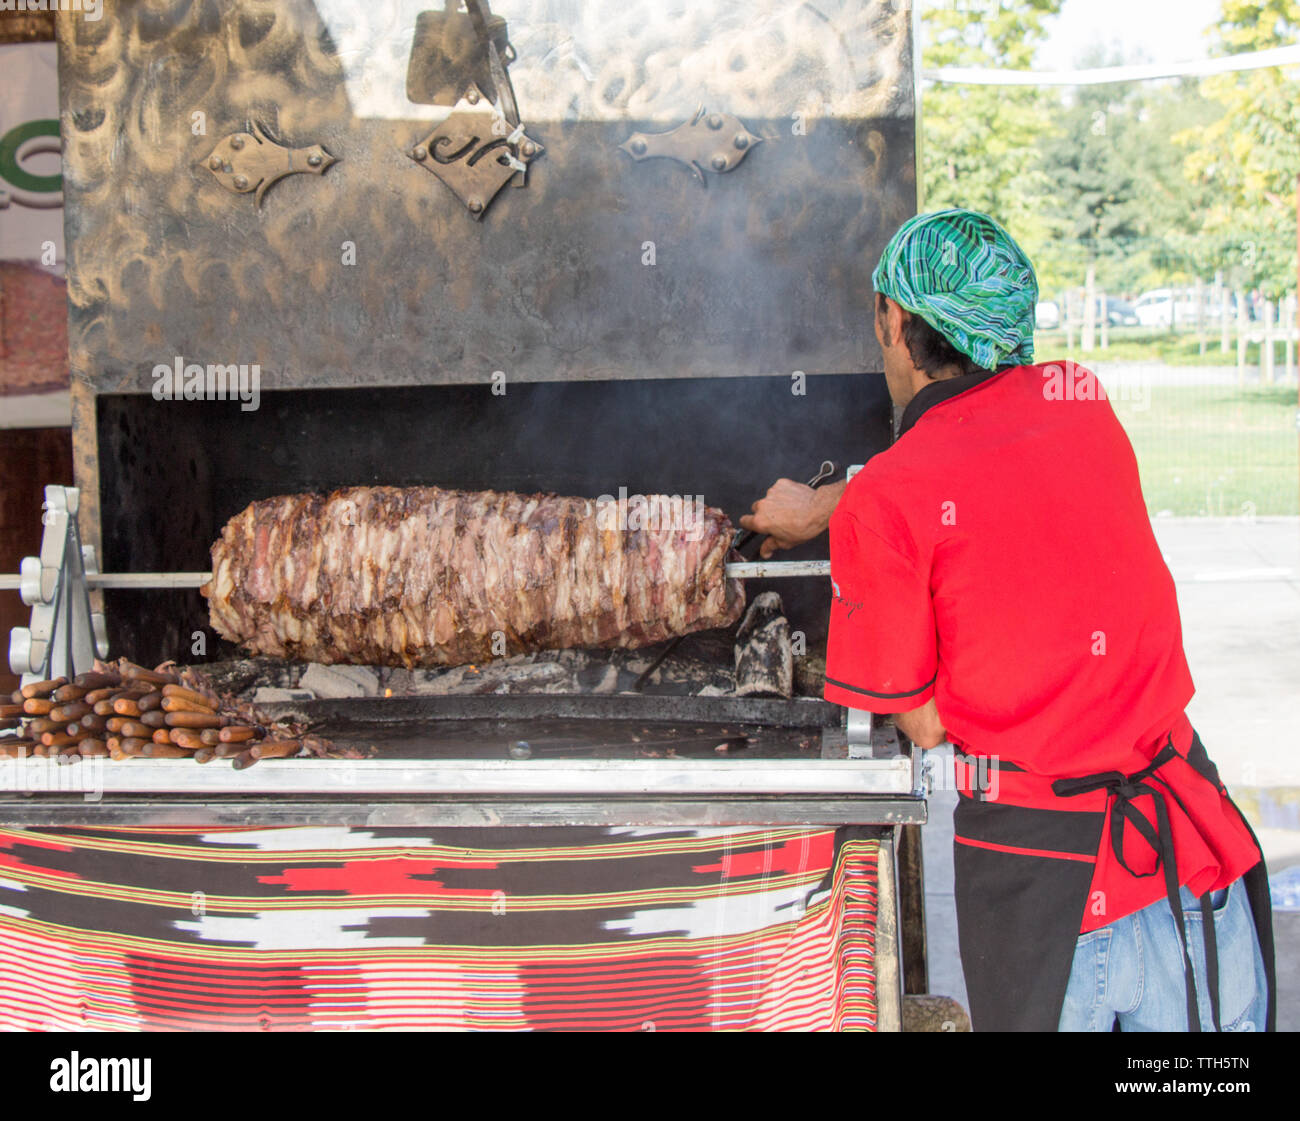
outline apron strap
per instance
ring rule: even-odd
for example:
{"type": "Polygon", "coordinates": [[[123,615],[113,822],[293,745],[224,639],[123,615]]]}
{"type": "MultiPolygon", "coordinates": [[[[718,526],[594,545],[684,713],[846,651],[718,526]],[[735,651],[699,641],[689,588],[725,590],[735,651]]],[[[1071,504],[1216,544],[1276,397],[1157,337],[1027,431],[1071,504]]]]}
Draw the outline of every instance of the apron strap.
{"type": "Polygon", "coordinates": [[[1208,890],[1200,900],[1207,969],[1207,981],[1211,1006],[1213,1025],[1215,1032],[1221,1032],[1217,942],[1217,933],[1215,927],[1213,910],[1208,890]]]}
{"type": "MultiPolygon", "coordinates": [[[[1119,864],[1136,878],[1154,875],[1157,868],[1163,872],[1167,896],[1178,930],[1183,961],[1189,1032],[1201,1031],[1195,976],[1188,944],[1185,918],[1181,902],[1176,862],[1165,794],[1169,794],[1181,803],[1173,792],[1147,782],[1158,768],[1178,756],[1171,738],[1148,766],[1130,776],[1115,771],[1052,782],[1052,789],[1057,796],[1065,798],[1105,789],[1111,798],[1110,812],[1112,849],[1119,864]],[[1140,873],[1129,867],[1124,855],[1124,831],[1130,823],[1153,850],[1156,859],[1155,866],[1150,872],[1140,873]],[[1157,824],[1154,830],[1135,804],[1135,799],[1145,795],[1152,796],[1157,824]]],[[[1215,1025],[1218,1031],[1217,953],[1211,957],[1209,947],[1214,936],[1212,920],[1206,932],[1207,966],[1212,959],[1211,1000],[1215,1025]]],[[[1202,899],[1203,915],[1207,898],[1202,899]]]]}

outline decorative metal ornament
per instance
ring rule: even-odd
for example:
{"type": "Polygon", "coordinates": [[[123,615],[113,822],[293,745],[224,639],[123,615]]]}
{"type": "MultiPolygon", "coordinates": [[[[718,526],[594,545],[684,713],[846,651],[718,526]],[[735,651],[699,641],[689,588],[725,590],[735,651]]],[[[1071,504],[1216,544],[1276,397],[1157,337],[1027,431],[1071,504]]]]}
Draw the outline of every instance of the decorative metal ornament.
{"type": "Polygon", "coordinates": [[[444,0],[444,9],[423,11],[417,15],[407,71],[406,92],[408,100],[414,103],[453,106],[470,83],[475,83],[494,102],[499,96],[491,55],[494,49],[502,68],[514,61],[515,53],[509,42],[506,20],[491,13],[486,3],[479,3],[466,13],[458,12],[459,4],[451,0],[444,0]]]}
{"type": "Polygon", "coordinates": [[[738,118],[730,114],[706,114],[704,106],[700,105],[692,119],[665,133],[635,133],[618,147],[638,162],[655,158],[669,158],[688,166],[705,187],[705,170],[720,174],[734,170],[763,138],[751,132],[738,118]]]}
{"type": "Polygon", "coordinates": [[[493,199],[511,178],[519,174],[516,186],[525,186],[525,175],[530,162],[544,151],[543,146],[526,135],[522,124],[512,123],[504,112],[486,98],[476,84],[471,83],[445,119],[407,153],[409,157],[438,177],[462,202],[476,220],[480,220],[493,199]]]}
{"type": "Polygon", "coordinates": [[[220,140],[205,160],[205,164],[223,187],[235,194],[254,193],[256,205],[260,209],[264,194],[274,184],[288,175],[302,173],[319,175],[339,160],[319,144],[304,148],[290,149],[270,139],[258,124],[254,123],[250,131],[233,133],[220,140]]]}

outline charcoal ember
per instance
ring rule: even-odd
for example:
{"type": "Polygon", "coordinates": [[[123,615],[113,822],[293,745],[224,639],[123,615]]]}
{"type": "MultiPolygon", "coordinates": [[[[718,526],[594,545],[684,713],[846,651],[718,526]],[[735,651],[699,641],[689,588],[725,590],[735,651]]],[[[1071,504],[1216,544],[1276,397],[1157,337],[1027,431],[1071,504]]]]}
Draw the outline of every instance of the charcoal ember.
{"type": "Polygon", "coordinates": [[[820,697],[824,694],[825,680],[825,657],[817,654],[808,653],[794,658],[794,680],[795,690],[799,695],[820,697]]]}
{"type": "Polygon", "coordinates": [[[313,663],[307,666],[299,680],[299,689],[310,691],[316,698],[331,699],[354,697],[375,696],[379,691],[379,674],[369,667],[348,665],[328,666],[313,663]]]}
{"type": "MultiPolygon", "coordinates": [[[[611,694],[633,691],[634,682],[650,662],[644,654],[630,650],[615,649],[606,651],[574,650],[546,651],[500,659],[486,664],[439,668],[391,669],[384,671],[382,694],[396,697],[489,694],[611,694]]],[[[730,667],[715,660],[676,656],[659,671],[647,692],[689,694],[713,686],[713,696],[732,693],[734,678],[730,667]]]]}
{"type": "Polygon", "coordinates": [[[789,628],[780,596],[773,590],[760,594],[752,601],[737,631],[735,650],[735,691],[737,696],[763,696],[791,698],[793,689],[793,660],[789,628]]]}
{"type": "Polygon", "coordinates": [[[724,574],[732,528],[722,511],[706,508],[702,518],[661,518],[649,528],[622,528],[617,503],[542,494],[452,491],[434,487],[360,487],[319,495],[282,496],[255,502],[227,523],[212,549],[213,579],[203,587],[213,627],[224,637],[258,654],[330,664],[412,667],[487,663],[497,656],[567,648],[635,648],[736,621],[745,603],[742,585],[724,574]]]}
{"type": "Polygon", "coordinates": [[[278,658],[254,657],[204,663],[201,667],[190,666],[182,672],[182,683],[201,692],[210,692],[223,697],[251,696],[257,687],[282,688],[297,688],[302,667],[291,665],[278,658]]]}

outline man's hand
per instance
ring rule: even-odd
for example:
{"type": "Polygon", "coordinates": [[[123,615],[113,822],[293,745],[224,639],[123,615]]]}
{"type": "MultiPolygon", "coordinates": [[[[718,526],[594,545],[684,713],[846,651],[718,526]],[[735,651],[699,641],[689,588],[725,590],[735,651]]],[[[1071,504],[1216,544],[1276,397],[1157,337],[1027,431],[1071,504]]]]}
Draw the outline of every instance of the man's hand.
{"type": "Polygon", "coordinates": [[[765,497],[753,504],[751,514],[740,518],[741,527],[767,536],[760,547],[760,557],[768,558],[779,549],[788,549],[809,541],[827,529],[831,516],[847,484],[843,481],[816,489],[786,478],[780,478],[769,488],[765,497]]]}
{"type": "Polygon", "coordinates": [[[947,734],[939,715],[933,696],[927,703],[908,712],[895,714],[894,721],[899,730],[918,746],[924,749],[936,748],[946,740],[947,734]]]}

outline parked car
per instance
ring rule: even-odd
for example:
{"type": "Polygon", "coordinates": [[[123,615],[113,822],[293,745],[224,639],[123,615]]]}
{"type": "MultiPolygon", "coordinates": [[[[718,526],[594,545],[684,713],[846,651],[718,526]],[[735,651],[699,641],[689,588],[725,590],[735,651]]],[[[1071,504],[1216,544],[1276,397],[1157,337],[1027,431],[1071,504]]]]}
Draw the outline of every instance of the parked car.
{"type": "Polygon", "coordinates": [[[1106,316],[1110,326],[1135,326],[1141,323],[1134,305],[1122,299],[1107,297],[1106,302],[1106,316]]]}
{"type": "Polygon", "coordinates": [[[1036,327],[1041,330],[1051,330],[1059,328],[1061,324],[1061,310],[1057,302],[1050,301],[1039,301],[1036,305],[1035,311],[1036,317],[1036,327]]]}
{"type": "MultiPolygon", "coordinates": [[[[1139,325],[1140,321],[1132,304],[1117,297],[1106,297],[1103,311],[1102,299],[1099,295],[1095,300],[1095,322],[1099,325],[1104,317],[1110,326],[1132,326],[1139,325]]],[[[1076,315],[1081,318],[1082,312],[1076,315]]]]}
{"type": "Polygon", "coordinates": [[[1165,288],[1152,290],[1141,295],[1132,306],[1140,325],[1151,327],[1194,324],[1196,320],[1196,303],[1192,294],[1182,290],[1165,288]]]}

